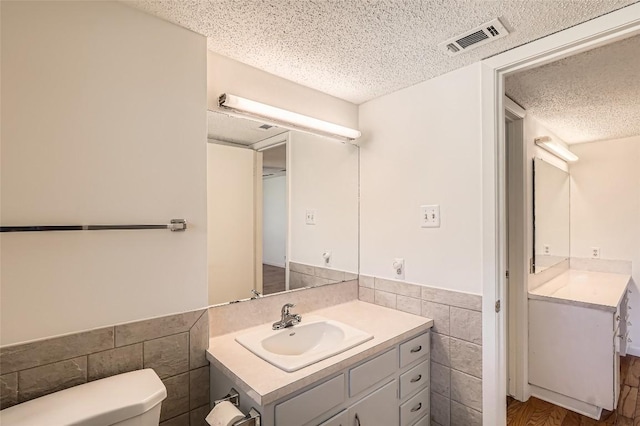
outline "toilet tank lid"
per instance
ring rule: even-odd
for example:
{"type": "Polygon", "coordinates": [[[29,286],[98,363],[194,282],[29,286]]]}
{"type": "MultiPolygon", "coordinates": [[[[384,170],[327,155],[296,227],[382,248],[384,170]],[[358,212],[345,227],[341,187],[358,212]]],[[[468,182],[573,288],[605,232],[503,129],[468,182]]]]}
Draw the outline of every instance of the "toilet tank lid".
{"type": "Polygon", "coordinates": [[[167,397],[166,388],[155,372],[151,369],[143,369],[98,380],[53,393],[0,411],[0,425],[5,426],[51,425],[76,425],[91,424],[110,425],[144,413],[163,401],[167,397]]]}

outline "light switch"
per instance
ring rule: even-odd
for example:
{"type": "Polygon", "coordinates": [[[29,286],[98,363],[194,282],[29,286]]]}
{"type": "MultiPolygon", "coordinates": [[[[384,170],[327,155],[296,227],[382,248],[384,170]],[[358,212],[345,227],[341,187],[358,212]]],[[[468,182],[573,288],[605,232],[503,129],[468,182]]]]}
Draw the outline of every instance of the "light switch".
{"type": "Polygon", "coordinates": [[[420,205],[421,223],[421,227],[425,228],[440,227],[440,205],[420,205]]]}
{"type": "Polygon", "coordinates": [[[308,225],[315,225],[316,223],[316,211],[314,210],[306,210],[306,218],[305,223],[308,225]]]}

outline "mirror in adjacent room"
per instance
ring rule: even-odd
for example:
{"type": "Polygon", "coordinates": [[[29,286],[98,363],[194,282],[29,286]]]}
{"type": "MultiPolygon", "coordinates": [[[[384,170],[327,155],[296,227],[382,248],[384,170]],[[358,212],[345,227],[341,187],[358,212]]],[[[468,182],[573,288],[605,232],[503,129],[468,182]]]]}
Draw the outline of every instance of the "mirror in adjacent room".
{"type": "Polygon", "coordinates": [[[534,256],[533,267],[534,273],[539,273],[568,259],[570,254],[570,178],[569,173],[540,158],[535,158],[533,167],[534,173],[534,256]]]}
{"type": "Polygon", "coordinates": [[[358,269],[358,147],[354,145],[216,112],[209,110],[207,155],[208,259],[209,304],[232,302],[294,289],[338,282],[357,278],[358,269]]]}

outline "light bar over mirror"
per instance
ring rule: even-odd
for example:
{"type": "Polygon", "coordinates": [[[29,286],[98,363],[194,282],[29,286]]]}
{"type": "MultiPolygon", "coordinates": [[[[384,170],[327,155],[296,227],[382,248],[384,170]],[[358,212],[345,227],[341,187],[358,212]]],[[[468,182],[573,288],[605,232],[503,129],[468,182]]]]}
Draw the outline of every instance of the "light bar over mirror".
{"type": "Polygon", "coordinates": [[[551,153],[565,161],[570,162],[574,162],[578,161],[579,157],[561,144],[555,141],[549,136],[543,136],[534,139],[535,144],[546,150],[551,153]]]}
{"type": "Polygon", "coordinates": [[[293,130],[297,130],[350,142],[354,141],[361,136],[361,132],[357,130],[311,117],[286,110],[230,94],[225,94],[219,95],[219,100],[218,104],[221,110],[234,113],[245,118],[257,120],[293,130]]]}

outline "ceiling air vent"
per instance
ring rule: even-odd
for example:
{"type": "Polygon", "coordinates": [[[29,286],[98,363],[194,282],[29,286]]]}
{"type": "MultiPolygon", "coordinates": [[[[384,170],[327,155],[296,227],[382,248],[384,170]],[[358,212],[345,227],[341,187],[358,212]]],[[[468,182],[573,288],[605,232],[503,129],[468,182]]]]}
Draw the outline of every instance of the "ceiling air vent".
{"type": "Polygon", "coordinates": [[[451,56],[454,56],[470,50],[502,37],[508,35],[508,31],[497,18],[480,26],[448,40],[437,46],[451,56]]]}

